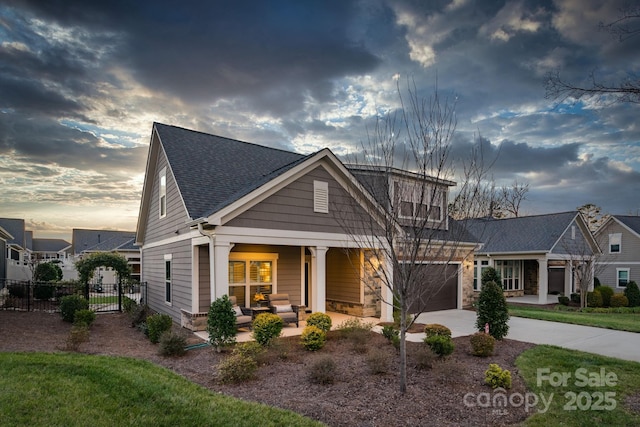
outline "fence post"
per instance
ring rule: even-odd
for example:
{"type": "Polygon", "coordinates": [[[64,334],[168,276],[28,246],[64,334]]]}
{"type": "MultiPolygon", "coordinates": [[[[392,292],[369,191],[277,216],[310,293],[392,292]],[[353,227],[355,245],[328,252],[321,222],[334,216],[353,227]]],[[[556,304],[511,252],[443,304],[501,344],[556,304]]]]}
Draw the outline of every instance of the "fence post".
{"type": "Polygon", "coordinates": [[[27,312],[30,312],[31,310],[31,303],[32,287],[32,283],[29,279],[29,281],[27,281],[27,287],[26,291],[27,301],[27,312]]]}
{"type": "Polygon", "coordinates": [[[121,281],[119,277],[118,282],[118,311],[121,312],[122,312],[122,300],[123,292],[122,283],[122,279],[121,281]]]}

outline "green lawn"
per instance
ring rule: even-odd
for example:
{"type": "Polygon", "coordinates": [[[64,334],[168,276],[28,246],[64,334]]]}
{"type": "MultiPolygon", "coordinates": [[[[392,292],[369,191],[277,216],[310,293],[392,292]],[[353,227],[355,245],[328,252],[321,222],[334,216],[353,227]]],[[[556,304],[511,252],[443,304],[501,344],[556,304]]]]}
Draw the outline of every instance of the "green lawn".
{"type": "Polygon", "coordinates": [[[605,328],[633,332],[640,332],[640,313],[600,313],[552,310],[533,306],[532,307],[514,306],[509,305],[509,312],[511,316],[521,317],[575,324],[605,328]]]}
{"type": "Polygon", "coordinates": [[[535,393],[540,403],[534,408],[530,410],[534,415],[528,418],[524,425],[530,427],[546,427],[559,425],[568,426],[640,426],[640,416],[631,413],[625,406],[625,399],[628,395],[640,393],[640,364],[552,346],[541,345],[526,351],[520,355],[516,361],[520,374],[524,377],[530,393],[535,393]],[[544,406],[541,402],[543,395],[546,400],[551,402],[546,412],[542,413],[544,406]],[[565,375],[564,386],[561,375],[565,375]]]}
{"type": "Polygon", "coordinates": [[[118,296],[93,296],[89,298],[89,304],[117,304],[118,302],[118,296]]]}
{"type": "Polygon", "coordinates": [[[2,426],[117,426],[122,425],[155,426],[312,426],[320,424],[294,413],[213,393],[165,369],[141,360],[117,357],[91,356],[76,354],[16,353],[0,353],[0,418],[2,426]]]}

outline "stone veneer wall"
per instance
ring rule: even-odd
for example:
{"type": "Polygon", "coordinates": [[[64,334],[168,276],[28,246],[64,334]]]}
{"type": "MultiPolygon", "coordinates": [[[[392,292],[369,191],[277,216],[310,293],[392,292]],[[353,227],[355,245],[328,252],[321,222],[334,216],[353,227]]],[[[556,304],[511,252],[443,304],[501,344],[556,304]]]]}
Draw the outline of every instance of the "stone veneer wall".
{"type": "Polygon", "coordinates": [[[539,282],[538,277],[538,265],[537,261],[533,260],[525,260],[523,268],[524,278],[524,295],[537,295],[539,282]]]}

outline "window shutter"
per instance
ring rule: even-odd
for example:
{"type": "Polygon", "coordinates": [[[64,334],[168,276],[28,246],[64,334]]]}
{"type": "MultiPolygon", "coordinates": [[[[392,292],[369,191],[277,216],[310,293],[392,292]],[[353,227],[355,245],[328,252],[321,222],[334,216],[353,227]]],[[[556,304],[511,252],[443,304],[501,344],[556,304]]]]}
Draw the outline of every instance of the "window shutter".
{"type": "Polygon", "coordinates": [[[314,212],[321,213],[329,213],[329,206],[328,183],[326,182],[318,181],[314,181],[314,212]]]}

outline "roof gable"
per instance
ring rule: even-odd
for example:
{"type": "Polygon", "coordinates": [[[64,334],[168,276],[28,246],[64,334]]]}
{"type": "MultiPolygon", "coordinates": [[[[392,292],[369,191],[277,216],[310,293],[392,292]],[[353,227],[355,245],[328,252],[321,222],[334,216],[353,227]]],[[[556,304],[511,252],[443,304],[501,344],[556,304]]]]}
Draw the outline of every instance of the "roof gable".
{"type": "MultiPolygon", "coordinates": [[[[615,215],[611,217],[611,218],[620,224],[627,229],[637,237],[640,238],[640,216],[629,216],[615,215]]],[[[606,227],[601,227],[602,230],[606,227]]]]}
{"type": "Polygon", "coordinates": [[[27,249],[25,230],[25,223],[24,219],[0,218],[0,225],[7,233],[13,237],[13,238],[7,240],[7,243],[16,245],[24,249],[27,249]]]}

